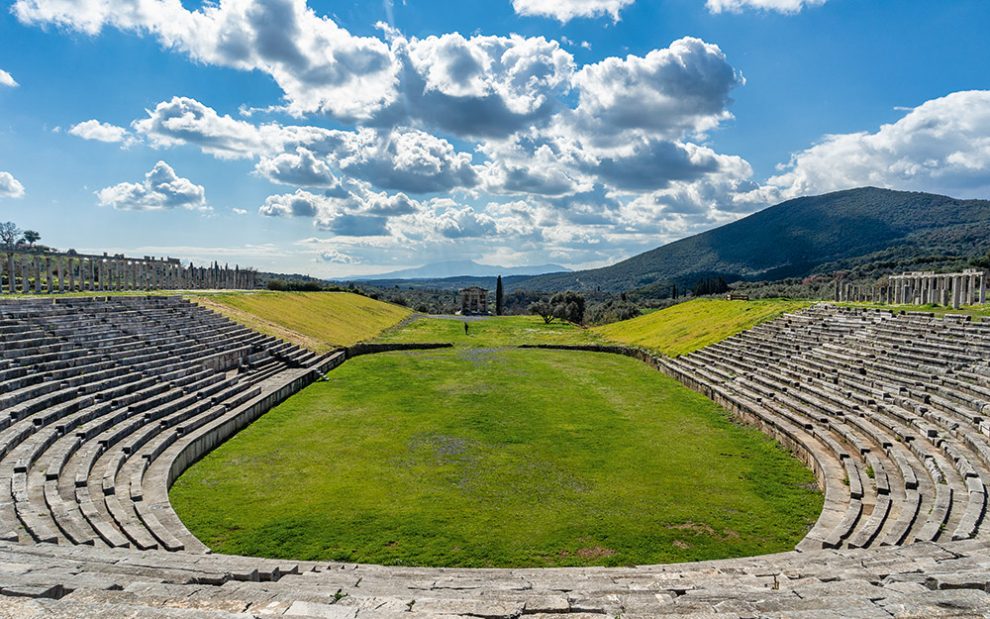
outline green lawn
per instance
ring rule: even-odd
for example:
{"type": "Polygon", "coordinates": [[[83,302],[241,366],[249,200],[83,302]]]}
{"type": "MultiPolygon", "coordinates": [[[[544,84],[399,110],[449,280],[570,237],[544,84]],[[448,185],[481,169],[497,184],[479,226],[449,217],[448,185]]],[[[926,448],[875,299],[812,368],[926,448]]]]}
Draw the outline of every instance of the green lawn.
{"type": "Polygon", "coordinates": [[[450,342],[456,346],[487,347],[517,346],[523,344],[588,344],[602,341],[593,331],[557,320],[548,325],[539,316],[503,316],[471,321],[466,334],[461,320],[433,318],[422,318],[386,332],[375,341],[408,343],[429,342],[450,342]]]}
{"type": "Polygon", "coordinates": [[[760,432],[734,424],[722,408],[632,358],[597,353],[461,347],[436,351],[386,353],[355,358],[262,417],[184,473],[171,490],[171,501],[189,529],[216,551],[267,557],[428,566],[545,566],[645,564],[761,554],[792,549],[816,519],[823,504],[810,471],[760,432]]]}
{"type": "Polygon", "coordinates": [[[190,297],[195,301],[255,330],[284,339],[318,352],[324,352],[340,346],[347,346],[373,338],[386,329],[394,326],[412,314],[407,308],[374,300],[357,294],[342,292],[243,292],[221,293],[190,297]]]}
{"type": "Polygon", "coordinates": [[[811,305],[811,301],[783,299],[766,299],[750,301],[730,301],[719,299],[695,299],[632,319],[591,329],[595,335],[616,342],[638,346],[663,353],[670,356],[677,356],[689,353],[737,334],[767,320],[773,319],[784,313],[798,310],[811,305]]]}

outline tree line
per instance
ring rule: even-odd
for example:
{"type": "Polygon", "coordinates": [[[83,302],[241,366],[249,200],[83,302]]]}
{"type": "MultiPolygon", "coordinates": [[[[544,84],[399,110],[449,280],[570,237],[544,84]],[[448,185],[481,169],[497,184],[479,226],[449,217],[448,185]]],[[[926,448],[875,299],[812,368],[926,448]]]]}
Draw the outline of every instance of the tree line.
{"type": "Polygon", "coordinates": [[[30,249],[34,248],[36,243],[41,239],[41,235],[37,231],[29,230],[21,230],[14,222],[9,221],[0,223],[0,245],[9,251],[21,248],[25,245],[30,249]]]}

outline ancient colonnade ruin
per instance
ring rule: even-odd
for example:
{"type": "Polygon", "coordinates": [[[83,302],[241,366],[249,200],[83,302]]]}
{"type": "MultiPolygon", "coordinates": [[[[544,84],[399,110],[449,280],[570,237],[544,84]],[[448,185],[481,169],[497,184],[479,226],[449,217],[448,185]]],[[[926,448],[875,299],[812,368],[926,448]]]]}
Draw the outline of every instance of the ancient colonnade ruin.
{"type": "Polygon", "coordinates": [[[0,262],[0,294],[48,294],[84,291],[97,292],[208,289],[254,289],[258,286],[257,272],[250,268],[223,266],[216,262],[207,267],[184,266],[179,259],[145,257],[141,259],[106,255],[85,255],[73,253],[47,253],[7,252],[0,262]]]}
{"type": "Polygon", "coordinates": [[[846,284],[836,281],[835,301],[856,301],[895,304],[931,305],[950,306],[954,308],[971,305],[986,303],[986,272],[980,269],[969,269],[955,273],[913,272],[890,276],[883,282],[873,285],[846,284]]]}

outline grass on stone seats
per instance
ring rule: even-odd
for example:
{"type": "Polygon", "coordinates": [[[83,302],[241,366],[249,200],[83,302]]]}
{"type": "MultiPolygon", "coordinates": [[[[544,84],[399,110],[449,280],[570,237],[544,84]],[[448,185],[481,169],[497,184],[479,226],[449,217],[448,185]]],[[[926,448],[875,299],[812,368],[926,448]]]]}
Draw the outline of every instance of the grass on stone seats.
{"type": "Polygon", "coordinates": [[[611,565],[644,564],[754,555],[792,549],[815,521],[823,505],[811,472],[761,432],[734,424],[723,409],[644,364],[623,356],[581,352],[460,347],[446,350],[390,353],[355,358],[262,417],[183,474],[171,490],[171,501],[189,529],[216,551],[266,557],[405,565],[477,567],[611,565]]]}
{"type": "Polygon", "coordinates": [[[692,300],[628,320],[591,329],[595,335],[608,340],[641,347],[663,353],[669,356],[677,356],[689,353],[737,334],[760,323],[777,317],[784,313],[798,310],[811,305],[811,301],[783,299],[765,299],[749,301],[731,301],[705,298],[692,300]]]}
{"type": "Polygon", "coordinates": [[[966,306],[956,309],[947,306],[906,304],[902,305],[861,302],[843,302],[834,304],[841,306],[884,310],[896,313],[902,312],[930,312],[939,317],[947,314],[971,316],[972,320],[979,321],[990,319],[990,305],[980,305],[966,306]]]}
{"type": "Polygon", "coordinates": [[[406,308],[346,292],[265,292],[239,292],[192,296],[192,300],[218,312],[248,327],[322,353],[337,347],[350,345],[373,338],[386,329],[394,326],[410,315],[411,311],[406,308]]]}
{"type": "Polygon", "coordinates": [[[397,328],[386,331],[375,341],[410,343],[431,342],[450,342],[456,346],[485,347],[517,346],[523,344],[589,344],[597,342],[601,339],[589,330],[575,325],[557,320],[548,325],[539,316],[503,316],[471,320],[468,324],[468,333],[464,329],[464,324],[461,320],[438,318],[421,318],[397,328]]]}

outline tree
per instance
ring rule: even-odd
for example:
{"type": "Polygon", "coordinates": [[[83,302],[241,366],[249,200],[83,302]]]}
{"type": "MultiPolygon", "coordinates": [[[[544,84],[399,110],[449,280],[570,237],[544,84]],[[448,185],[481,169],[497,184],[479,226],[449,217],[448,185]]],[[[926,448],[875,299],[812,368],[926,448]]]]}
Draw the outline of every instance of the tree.
{"type": "Polygon", "coordinates": [[[502,279],[501,275],[498,275],[496,285],[496,315],[501,316],[504,310],[504,295],[502,279]]]}
{"type": "Polygon", "coordinates": [[[729,290],[728,284],[723,277],[717,277],[700,280],[695,286],[693,292],[694,296],[700,296],[725,293],[729,290]]]}
{"type": "Polygon", "coordinates": [[[33,248],[34,244],[41,239],[41,235],[37,232],[32,230],[25,230],[23,233],[23,237],[26,242],[33,248]]]}
{"type": "Polygon", "coordinates": [[[22,231],[18,228],[14,222],[6,222],[0,223],[0,244],[5,246],[12,251],[21,237],[22,231]]]}
{"type": "Polygon", "coordinates": [[[531,314],[535,314],[541,316],[546,324],[549,324],[556,318],[554,309],[548,301],[540,300],[529,305],[528,309],[531,314]]]}
{"type": "Polygon", "coordinates": [[[528,309],[530,313],[540,315],[546,324],[550,324],[554,319],[558,319],[576,324],[582,324],[584,319],[585,301],[584,297],[573,292],[568,291],[555,294],[548,300],[542,299],[530,305],[528,309]]]}
{"type": "Polygon", "coordinates": [[[554,294],[549,301],[550,305],[554,308],[554,312],[557,318],[576,324],[583,324],[584,320],[585,304],[585,300],[583,296],[571,291],[567,291],[554,294]]]}

